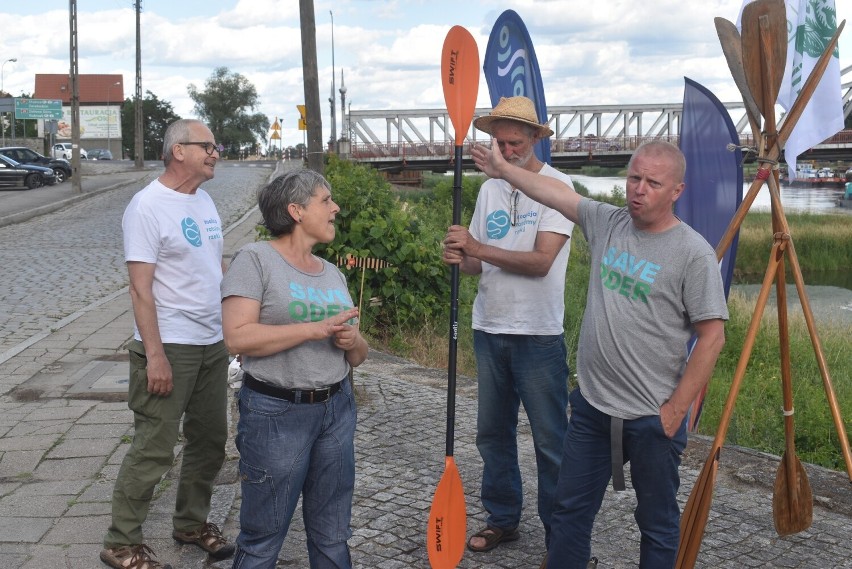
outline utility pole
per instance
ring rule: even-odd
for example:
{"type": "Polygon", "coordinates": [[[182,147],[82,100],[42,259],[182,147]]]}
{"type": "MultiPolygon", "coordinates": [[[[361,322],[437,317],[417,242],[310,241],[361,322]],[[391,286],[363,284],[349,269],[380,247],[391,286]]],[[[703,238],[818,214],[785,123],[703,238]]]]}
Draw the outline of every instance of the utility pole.
{"type": "Polygon", "coordinates": [[[78,71],[77,16],[76,0],[69,0],[70,44],[70,71],[71,93],[72,127],[72,174],[71,179],[73,193],[82,193],[80,170],[80,123],[79,100],[78,71]]]}
{"type": "Polygon", "coordinates": [[[302,49],[303,74],[307,129],[306,133],[307,141],[307,160],[309,168],[321,174],[324,172],[321,113],[318,80],[316,41],[315,18],[313,0],[299,0],[302,49]]]}
{"type": "Polygon", "coordinates": [[[134,146],[135,160],[134,164],[136,168],[140,169],[144,167],[144,137],[143,110],[142,87],[141,62],[141,4],[142,0],[136,0],[135,4],[136,14],[136,70],[135,103],[134,107],[135,113],[135,137],[134,146]]]}

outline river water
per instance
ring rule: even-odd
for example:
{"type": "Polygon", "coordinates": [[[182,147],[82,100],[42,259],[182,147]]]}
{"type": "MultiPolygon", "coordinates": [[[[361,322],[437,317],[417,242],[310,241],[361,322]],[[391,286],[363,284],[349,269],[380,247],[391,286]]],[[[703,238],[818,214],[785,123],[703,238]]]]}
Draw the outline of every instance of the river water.
{"type": "MultiPolygon", "coordinates": [[[[836,206],[837,199],[843,195],[843,189],[835,187],[794,187],[781,185],[781,200],[786,212],[805,212],[819,214],[852,214],[852,208],[841,208],[836,206]]],[[[820,285],[826,287],[838,287],[852,291],[852,271],[830,271],[817,273],[810,272],[803,275],[805,282],[809,285],[820,285]]],[[[585,186],[591,195],[611,193],[614,186],[618,186],[623,192],[625,188],[625,179],[621,177],[594,177],[572,174],[571,179],[585,186]]],[[[752,211],[769,211],[771,207],[768,189],[764,186],[760,191],[751,207],[752,211]]],[[[852,310],[852,303],[847,299],[841,304],[845,311],[852,310]]],[[[744,183],[743,196],[747,193],[750,183],[744,183]]]]}
{"type": "MultiPolygon", "coordinates": [[[[852,214],[852,208],[841,208],[836,206],[836,202],[844,193],[843,188],[822,186],[812,187],[794,187],[781,185],[781,200],[786,212],[835,213],[852,214]]],[[[602,194],[611,193],[615,185],[625,190],[625,179],[621,177],[594,177],[572,174],[571,178],[589,189],[590,194],[602,194]]],[[[751,209],[755,211],[769,211],[771,206],[768,188],[764,185],[756,197],[751,209]]],[[[751,182],[743,183],[743,196],[747,193],[751,182]]]]}

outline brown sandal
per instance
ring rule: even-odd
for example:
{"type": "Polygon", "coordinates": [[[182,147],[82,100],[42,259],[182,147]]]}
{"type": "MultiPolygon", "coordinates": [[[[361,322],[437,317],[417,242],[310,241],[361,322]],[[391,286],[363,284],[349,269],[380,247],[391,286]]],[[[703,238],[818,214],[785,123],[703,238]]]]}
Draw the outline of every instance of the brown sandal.
{"type": "Polygon", "coordinates": [[[205,551],[213,558],[218,560],[225,559],[233,555],[235,550],[235,545],[228,542],[221,532],[217,525],[210,523],[205,523],[200,529],[192,532],[181,532],[177,530],[173,530],[173,538],[178,542],[182,544],[195,544],[205,551]]]}
{"type": "Polygon", "coordinates": [[[171,564],[161,564],[155,559],[153,550],[144,544],[129,546],[123,546],[112,548],[105,548],[100,553],[100,559],[109,566],[115,569],[172,569],[171,564]]]}

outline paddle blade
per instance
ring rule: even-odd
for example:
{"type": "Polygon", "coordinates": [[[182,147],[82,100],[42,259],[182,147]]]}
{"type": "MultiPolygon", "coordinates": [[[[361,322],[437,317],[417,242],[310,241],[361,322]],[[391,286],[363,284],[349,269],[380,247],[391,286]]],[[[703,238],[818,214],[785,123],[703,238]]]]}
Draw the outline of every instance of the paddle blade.
{"type": "Polygon", "coordinates": [[[680,538],[677,558],[675,565],[676,569],[692,569],[695,565],[702,541],[711,506],[720,452],[720,448],[715,448],[711,453],[694,485],[682,514],[680,526],[680,538]]]}
{"type": "Polygon", "coordinates": [[[444,40],[441,62],[441,69],[444,97],[448,113],[454,128],[456,146],[461,146],[468,131],[473,118],[478,92],[480,63],[477,45],[473,37],[463,26],[453,26],[444,40]]]}
{"type": "Polygon", "coordinates": [[[813,499],[812,492],[805,469],[796,455],[789,455],[785,452],[778,470],[773,493],[773,518],[775,529],[779,536],[791,535],[808,529],[812,523],[813,513],[813,499]]]}
{"type": "Polygon", "coordinates": [[[787,49],[787,26],[785,0],[757,0],[744,6],[741,19],[742,27],[742,54],[746,78],[752,95],[762,115],[766,118],[771,110],[774,114],[774,105],[779,92],[785,69],[787,49]],[[765,39],[761,39],[761,19],[765,20],[763,24],[765,39]]]}
{"type": "Polygon", "coordinates": [[[427,536],[427,547],[431,569],[454,569],[460,561],[464,551],[466,535],[466,510],[464,493],[460,476],[452,456],[445,456],[445,470],[434,494],[429,518],[427,536]]]}
{"type": "Polygon", "coordinates": [[[759,134],[759,122],[761,114],[749,88],[745,73],[742,54],[742,40],[739,32],[733,23],[721,17],[715,17],[714,22],[723,52],[736,85],[742,96],[749,120],[755,135],[759,134]]]}

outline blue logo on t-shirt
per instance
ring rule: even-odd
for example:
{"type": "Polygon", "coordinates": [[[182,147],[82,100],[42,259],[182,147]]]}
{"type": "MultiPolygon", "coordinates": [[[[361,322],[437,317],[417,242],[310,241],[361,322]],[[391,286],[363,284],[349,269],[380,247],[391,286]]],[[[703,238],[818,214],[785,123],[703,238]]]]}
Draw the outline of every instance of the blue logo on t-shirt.
{"type": "Polygon", "coordinates": [[[202,244],[200,228],[196,221],[189,217],[185,217],[181,222],[182,231],[184,236],[191,245],[195,247],[201,247],[202,244]]]}
{"type": "Polygon", "coordinates": [[[510,215],[504,210],[496,210],[486,217],[486,232],[489,239],[500,239],[506,236],[510,229],[510,215]]]}

